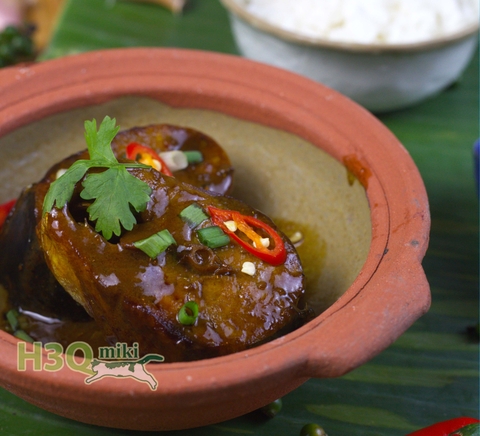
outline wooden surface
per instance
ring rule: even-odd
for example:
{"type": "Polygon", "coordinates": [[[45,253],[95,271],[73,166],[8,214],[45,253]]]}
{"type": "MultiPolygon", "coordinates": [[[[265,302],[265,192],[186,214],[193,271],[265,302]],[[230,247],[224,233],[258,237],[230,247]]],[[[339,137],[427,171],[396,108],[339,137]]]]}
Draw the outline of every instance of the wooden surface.
{"type": "MultiPolygon", "coordinates": [[[[283,410],[272,420],[263,419],[256,413],[213,426],[182,432],[163,433],[171,436],[266,435],[298,435],[302,426],[309,422],[317,422],[325,428],[329,436],[400,436],[435,422],[459,416],[478,416],[478,338],[468,333],[478,320],[478,200],[473,174],[472,146],[478,135],[479,70],[477,55],[460,81],[434,98],[414,107],[380,116],[380,120],[386,124],[407,148],[419,168],[426,185],[431,207],[432,221],[431,243],[423,264],[432,290],[433,301],[431,310],[390,347],[370,362],[339,379],[311,380],[283,398],[283,410]]],[[[98,48],[142,46],[171,46],[237,53],[229,27],[227,15],[217,0],[192,0],[182,15],[175,15],[157,5],[105,0],[67,0],[61,22],[42,58],[46,59],[98,48]]],[[[55,435],[144,435],[140,433],[92,427],[68,420],[43,411],[2,390],[0,394],[0,435],[50,434],[55,435]]]]}

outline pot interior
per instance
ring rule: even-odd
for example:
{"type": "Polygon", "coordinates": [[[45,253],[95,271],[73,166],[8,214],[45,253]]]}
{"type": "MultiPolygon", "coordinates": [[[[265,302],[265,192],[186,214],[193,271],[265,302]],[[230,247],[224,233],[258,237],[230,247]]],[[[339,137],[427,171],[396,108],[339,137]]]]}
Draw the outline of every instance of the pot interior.
{"type": "Polygon", "coordinates": [[[295,135],[231,117],[217,112],[199,109],[177,109],[148,98],[131,96],[116,99],[100,105],[94,105],[56,114],[18,129],[0,138],[0,148],[3,158],[0,164],[0,203],[16,197],[25,186],[38,180],[51,165],[78,150],[86,148],[83,125],[85,120],[96,118],[98,123],[107,115],[115,117],[121,129],[157,123],[170,123],[197,129],[214,138],[228,153],[235,169],[234,188],[233,195],[270,216],[288,237],[299,230],[305,241],[297,248],[305,270],[308,301],[318,315],[336,301],[350,286],[360,271],[368,255],[371,238],[370,211],[364,187],[350,175],[342,164],[325,152],[295,135]]]}

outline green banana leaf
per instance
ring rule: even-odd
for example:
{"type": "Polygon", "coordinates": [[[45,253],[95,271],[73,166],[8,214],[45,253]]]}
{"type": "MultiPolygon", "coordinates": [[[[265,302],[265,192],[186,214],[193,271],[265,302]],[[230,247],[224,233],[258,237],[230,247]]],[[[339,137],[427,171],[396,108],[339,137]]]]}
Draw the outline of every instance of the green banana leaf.
{"type": "MultiPolygon", "coordinates": [[[[414,107],[378,116],[407,148],[419,168],[425,182],[431,206],[432,224],[431,243],[423,264],[434,296],[431,310],[390,347],[367,364],[340,378],[323,380],[313,379],[283,398],[283,408],[275,418],[267,419],[257,412],[216,425],[185,431],[163,433],[167,435],[211,436],[228,435],[298,435],[303,424],[314,422],[320,424],[330,436],[400,436],[437,422],[460,416],[478,417],[479,403],[478,393],[479,355],[478,338],[472,328],[478,321],[478,200],[473,173],[472,145],[478,137],[479,74],[477,54],[460,81],[437,96],[414,107]]],[[[192,0],[182,14],[176,16],[156,4],[108,0],[68,0],[51,43],[40,59],[47,59],[90,50],[118,47],[157,46],[190,48],[237,54],[226,12],[217,0],[192,0]]],[[[96,436],[149,434],[89,426],[48,413],[0,389],[0,433],[4,436],[35,435],[83,435],[96,436]]]]}

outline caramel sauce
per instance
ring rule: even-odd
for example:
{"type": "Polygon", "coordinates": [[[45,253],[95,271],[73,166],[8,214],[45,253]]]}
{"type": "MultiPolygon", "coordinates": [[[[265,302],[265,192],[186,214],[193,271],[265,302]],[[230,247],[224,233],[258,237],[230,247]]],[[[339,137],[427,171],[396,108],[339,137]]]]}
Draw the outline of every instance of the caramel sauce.
{"type": "Polygon", "coordinates": [[[281,219],[276,218],[274,221],[278,228],[288,237],[292,240],[292,236],[299,232],[303,237],[298,243],[294,243],[302,265],[305,278],[306,301],[308,304],[308,295],[312,293],[316,292],[316,286],[322,273],[327,253],[327,244],[316,229],[311,226],[291,220],[281,219]]]}
{"type": "MultiPolygon", "coordinates": [[[[93,319],[82,321],[65,321],[58,318],[48,317],[42,314],[31,311],[25,311],[21,308],[16,308],[19,313],[17,318],[18,322],[18,328],[24,331],[35,341],[45,344],[49,342],[55,342],[59,343],[65,348],[70,344],[76,341],[83,341],[90,344],[95,351],[99,347],[109,345],[93,319]]],[[[12,308],[8,301],[8,293],[6,289],[0,285],[0,329],[12,334],[14,333],[6,317],[7,312],[12,308]]]]}
{"type": "MultiPolygon", "coordinates": [[[[51,342],[58,342],[65,347],[76,341],[83,341],[91,345],[94,351],[103,346],[109,345],[102,332],[93,319],[82,321],[63,320],[58,318],[48,317],[36,312],[19,309],[19,327],[28,334],[31,338],[44,344],[51,342]]],[[[295,245],[302,264],[305,278],[305,286],[307,290],[307,304],[308,302],[308,290],[312,289],[322,273],[323,265],[326,254],[326,244],[315,229],[310,226],[290,220],[282,219],[273,220],[279,229],[289,238],[296,234],[301,234],[302,238],[295,245]]],[[[0,329],[13,333],[4,315],[11,309],[8,303],[8,292],[0,285],[0,329]]]]}

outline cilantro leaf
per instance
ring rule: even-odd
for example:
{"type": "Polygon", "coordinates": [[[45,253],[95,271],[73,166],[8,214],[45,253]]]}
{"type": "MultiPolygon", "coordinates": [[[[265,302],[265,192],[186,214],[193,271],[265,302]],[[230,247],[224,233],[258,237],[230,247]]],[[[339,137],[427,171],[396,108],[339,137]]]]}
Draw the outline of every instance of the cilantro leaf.
{"type": "Polygon", "coordinates": [[[111,238],[113,233],[118,236],[121,234],[121,226],[127,230],[131,230],[136,222],[136,219],[132,212],[131,206],[138,212],[145,210],[151,191],[150,187],[144,182],[138,179],[129,173],[124,166],[117,165],[101,173],[90,174],[82,183],[84,188],[80,195],[83,199],[90,200],[95,200],[87,209],[91,220],[96,221],[95,226],[95,230],[103,235],[107,240],[111,238]]]}
{"type": "Polygon", "coordinates": [[[76,184],[83,178],[83,189],[80,195],[83,199],[95,200],[87,209],[91,221],[95,221],[95,230],[103,235],[107,240],[111,238],[113,234],[120,236],[122,226],[127,230],[131,230],[136,222],[132,209],[138,212],[145,210],[151,190],[148,184],[130,174],[126,169],[127,167],[150,168],[145,165],[137,163],[119,163],[116,158],[111,148],[111,143],[119,129],[116,125],[116,120],[106,116],[97,131],[97,125],[95,120],[85,122],[85,135],[90,159],[77,161],[60,177],[51,184],[44,200],[43,207],[43,214],[48,213],[53,207],[62,208],[72,197],[76,184]],[[92,168],[106,168],[106,171],[92,174],[86,172],[92,168]]]}
{"type": "Polygon", "coordinates": [[[76,183],[81,180],[91,165],[89,161],[85,160],[78,160],[60,177],[58,179],[51,183],[50,187],[45,197],[43,205],[43,212],[44,214],[50,211],[56,203],[57,208],[63,208],[66,202],[70,200],[73,194],[76,183]]]}
{"type": "Polygon", "coordinates": [[[91,161],[92,160],[100,162],[104,164],[117,164],[118,162],[111,148],[111,142],[119,131],[119,127],[116,126],[116,119],[111,119],[110,117],[106,116],[102,122],[97,132],[96,120],[89,121],[85,121],[85,137],[91,161]]]}

